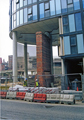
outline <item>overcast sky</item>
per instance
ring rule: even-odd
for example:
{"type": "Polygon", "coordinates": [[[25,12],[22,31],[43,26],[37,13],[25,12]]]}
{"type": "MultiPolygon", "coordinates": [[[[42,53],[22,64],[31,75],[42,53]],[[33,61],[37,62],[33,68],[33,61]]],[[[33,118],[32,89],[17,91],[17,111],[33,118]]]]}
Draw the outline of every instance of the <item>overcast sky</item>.
{"type": "MultiPolygon", "coordinates": [[[[8,61],[8,55],[12,55],[13,54],[13,50],[12,49],[13,45],[12,41],[9,36],[9,0],[0,0],[0,57],[3,59],[5,59],[5,61],[8,61]]],[[[56,56],[57,56],[57,48],[55,47],[53,51],[53,55],[56,56]]],[[[30,52],[29,54],[31,54],[30,52]]]]}

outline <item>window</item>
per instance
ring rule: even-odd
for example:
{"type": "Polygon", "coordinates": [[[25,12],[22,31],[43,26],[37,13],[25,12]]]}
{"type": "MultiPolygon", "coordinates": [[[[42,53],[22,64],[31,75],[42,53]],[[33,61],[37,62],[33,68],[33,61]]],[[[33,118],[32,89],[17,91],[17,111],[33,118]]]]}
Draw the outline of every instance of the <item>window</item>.
{"type": "Polygon", "coordinates": [[[33,0],[33,3],[37,2],[37,0],[33,0]]]}
{"type": "Polygon", "coordinates": [[[16,0],[14,0],[14,13],[16,10],[16,0]]]}
{"type": "Polygon", "coordinates": [[[63,17],[63,33],[65,33],[69,32],[69,27],[68,20],[68,16],[64,16],[66,17],[63,17]]]}
{"type": "Polygon", "coordinates": [[[33,20],[32,15],[32,7],[31,7],[29,8],[28,9],[28,21],[32,21],[33,20]]]}
{"type": "Polygon", "coordinates": [[[16,14],[14,14],[13,17],[14,24],[13,25],[14,29],[16,26],[16,14]]]}
{"type": "Polygon", "coordinates": [[[28,0],[28,4],[32,4],[32,0],[28,0]]]}
{"type": "Polygon", "coordinates": [[[55,5],[54,0],[51,0],[50,3],[50,12],[51,16],[54,15],[55,15],[55,5]]]}
{"type": "Polygon", "coordinates": [[[77,37],[77,43],[78,49],[78,53],[84,53],[84,49],[83,40],[83,34],[78,34],[77,37]]]}
{"type": "Polygon", "coordinates": [[[79,0],[73,0],[74,6],[74,10],[76,10],[80,9],[80,5],[79,0]]]}
{"type": "Polygon", "coordinates": [[[17,27],[19,24],[19,10],[17,13],[17,27]]]}
{"type": "Polygon", "coordinates": [[[71,36],[70,39],[71,50],[71,54],[77,54],[77,47],[76,40],[76,36],[71,36]]]}
{"type": "Polygon", "coordinates": [[[62,8],[62,13],[66,13],[67,11],[67,1],[65,0],[61,0],[62,8]]]}
{"type": "Polygon", "coordinates": [[[75,25],[74,14],[70,14],[72,15],[69,15],[69,26],[70,32],[74,32],[75,30],[75,25]]]}
{"type": "Polygon", "coordinates": [[[14,1],[12,0],[12,15],[14,11],[13,7],[14,8],[13,4],[14,6],[14,1]]]}
{"type": "Polygon", "coordinates": [[[72,0],[68,0],[68,4],[71,4],[72,2],[72,0]]]}
{"type": "Polygon", "coordinates": [[[46,2],[45,5],[45,17],[51,16],[50,15],[50,11],[49,8],[50,10],[49,3],[50,2],[46,2]]]}
{"type": "Polygon", "coordinates": [[[46,3],[45,4],[45,10],[49,10],[49,2],[48,2],[46,3]]]}
{"type": "Polygon", "coordinates": [[[17,9],[19,9],[19,3],[17,3],[16,6],[17,9]]]}
{"type": "Polygon", "coordinates": [[[37,5],[34,5],[33,8],[33,20],[37,20],[37,5]]]}
{"type": "Polygon", "coordinates": [[[28,22],[27,21],[27,8],[24,8],[24,23],[28,22]]]}
{"type": "Polygon", "coordinates": [[[63,37],[64,41],[64,51],[65,55],[67,55],[71,53],[70,50],[70,43],[69,36],[65,36],[67,37],[63,37]]]}
{"type": "Polygon", "coordinates": [[[20,10],[20,24],[23,24],[23,10],[24,9],[20,10]]]}
{"type": "Polygon", "coordinates": [[[82,0],[83,4],[83,9],[84,7],[84,0],[82,0]]]}
{"type": "Polygon", "coordinates": [[[76,13],[75,16],[76,28],[77,32],[78,31],[82,30],[82,26],[81,19],[81,14],[80,13],[76,13]]]}
{"type": "Polygon", "coordinates": [[[30,8],[32,7],[28,8],[28,14],[32,14],[32,8],[30,8]]]}
{"type": "Polygon", "coordinates": [[[13,14],[12,16],[12,30],[13,28],[13,14]]]}
{"type": "Polygon", "coordinates": [[[67,4],[68,12],[74,11],[73,10],[73,0],[67,0],[67,4]]]}
{"type": "Polygon", "coordinates": [[[23,0],[20,0],[20,7],[23,7],[23,0]]]}
{"type": "Polygon", "coordinates": [[[32,14],[30,15],[28,15],[28,21],[32,21],[32,14]]]}
{"type": "Polygon", "coordinates": [[[24,4],[25,7],[27,4],[27,0],[23,0],[24,4]]]}
{"type": "Polygon", "coordinates": [[[40,14],[40,19],[43,18],[44,18],[44,3],[40,3],[42,4],[39,4],[40,14]]]}
{"type": "Polygon", "coordinates": [[[60,0],[56,0],[56,14],[60,14],[61,12],[61,5],[60,0]]]}
{"type": "Polygon", "coordinates": [[[20,3],[19,2],[19,0],[16,0],[16,4],[20,3]]]}

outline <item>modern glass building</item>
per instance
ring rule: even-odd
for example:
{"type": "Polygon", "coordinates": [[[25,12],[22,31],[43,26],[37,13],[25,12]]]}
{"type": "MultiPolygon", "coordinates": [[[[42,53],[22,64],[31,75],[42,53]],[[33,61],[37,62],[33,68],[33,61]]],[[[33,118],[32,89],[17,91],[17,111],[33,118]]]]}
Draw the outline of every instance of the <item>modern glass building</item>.
{"type": "MultiPolygon", "coordinates": [[[[58,46],[58,53],[62,60],[62,74],[64,74],[79,73],[84,74],[84,0],[10,0],[10,6],[9,15],[10,19],[9,34],[10,36],[13,40],[13,67],[13,75],[16,76],[17,76],[17,72],[16,74],[17,68],[17,52],[16,54],[17,46],[17,42],[23,43],[24,45],[25,65],[26,67],[27,66],[27,62],[26,58],[27,52],[26,53],[27,44],[37,45],[36,32],[40,31],[49,38],[51,47],[52,46],[58,46]]],[[[25,73],[27,74],[27,69],[25,66],[25,73]]],[[[51,75],[52,73],[52,67],[50,73],[51,75]]],[[[49,53],[52,53],[52,49],[50,49],[51,52],[49,53]]],[[[52,63],[52,60],[49,62],[52,63]]],[[[46,52],[48,52],[47,50],[46,48],[46,52]]]]}

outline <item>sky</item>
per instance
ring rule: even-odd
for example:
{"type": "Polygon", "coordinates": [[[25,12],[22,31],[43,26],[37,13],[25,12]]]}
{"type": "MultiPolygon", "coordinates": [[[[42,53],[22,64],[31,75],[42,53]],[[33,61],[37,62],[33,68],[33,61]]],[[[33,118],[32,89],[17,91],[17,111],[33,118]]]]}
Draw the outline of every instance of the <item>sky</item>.
{"type": "MultiPolygon", "coordinates": [[[[0,0],[0,56],[3,60],[4,58],[7,63],[8,59],[8,55],[12,55],[13,53],[13,41],[10,39],[9,34],[9,0],[0,0]]],[[[57,47],[54,47],[53,50],[53,54],[54,58],[56,56],[58,56],[57,51],[57,47]]]]}

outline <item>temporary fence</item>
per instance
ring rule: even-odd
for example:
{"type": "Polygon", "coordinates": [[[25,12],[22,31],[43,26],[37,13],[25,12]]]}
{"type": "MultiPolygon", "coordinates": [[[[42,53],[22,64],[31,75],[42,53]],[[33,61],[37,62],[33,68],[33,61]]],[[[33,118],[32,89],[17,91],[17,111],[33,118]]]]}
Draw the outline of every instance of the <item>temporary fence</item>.
{"type": "MultiPolygon", "coordinates": [[[[57,74],[53,75],[37,75],[37,77],[39,85],[38,87],[35,87],[35,76],[33,75],[29,75],[27,80],[28,82],[28,90],[26,86],[25,88],[25,91],[31,92],[30,91],[32,92],[30,93],[39,93],[37,92],[44,93],[55,93],[58,91],[56,90],[58,87],[59,91],[64,90],[71,90],[82,91],[82,79],[81,75],[83,74],[77,73],[73,73],[75,74],[71,74],[57,75],[59,74],[55,75],[57,74]]],[[[1,89],[6,90],[6,92],[9,88],[10,86],[12,90],[13,91],[17,89],[13,87],[16,85],[22,85],[23,87],[25,78],[23,80],[23,77],[18,79],[18,76],[14,76],[10,77],[10,78],[6,76],[4,77],[0,76],[1,89]],[[13,79],[17,80],[16,81],[14,84],[13,79]],[[3,78],[5,79],[2,79],[3,78]]],[[[24,90],[24,88],[20,87],[19,87],[20,92],[22,90],[24,90]]]]}

